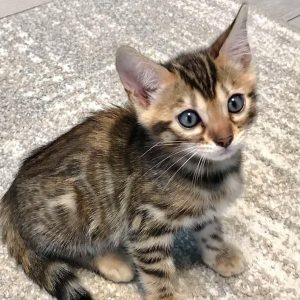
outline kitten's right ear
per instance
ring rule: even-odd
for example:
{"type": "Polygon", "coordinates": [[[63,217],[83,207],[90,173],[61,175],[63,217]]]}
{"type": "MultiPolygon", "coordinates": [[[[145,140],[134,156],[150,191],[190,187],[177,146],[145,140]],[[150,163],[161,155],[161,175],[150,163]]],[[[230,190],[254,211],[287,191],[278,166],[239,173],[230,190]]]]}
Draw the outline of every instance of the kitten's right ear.
{"type": "Polygon", "coordinates": [[[162,89],[172,76],[170,72],[162,66],[147,58],[131,47],[123,46],[117,50],[116,59],[116,68],[122,83],[131,100],[132,100],[137,104],[146,107],[153,101],[155,100],[160,89],[162,89]]]}

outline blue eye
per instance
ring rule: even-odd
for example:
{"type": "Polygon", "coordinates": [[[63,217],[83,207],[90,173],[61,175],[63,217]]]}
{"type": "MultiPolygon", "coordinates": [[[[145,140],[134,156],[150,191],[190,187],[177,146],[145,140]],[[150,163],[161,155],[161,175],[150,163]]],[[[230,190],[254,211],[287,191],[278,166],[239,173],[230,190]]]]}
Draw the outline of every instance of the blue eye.
{"type": "Polygon", "coordinates": [[[231,96],[228,101],[228,111],[231,113],[238,113],[244,108],[245,102],[244,96],[241,94],[235,94],[231,96]]]}
{"type": "Polygon", "coordinates": [[[189,128],[195,127],[201,120],[198,114],[193,110],[187,110],[183,112],[178,116],[178,120],[180,124],[184,127],[189,128]]]}

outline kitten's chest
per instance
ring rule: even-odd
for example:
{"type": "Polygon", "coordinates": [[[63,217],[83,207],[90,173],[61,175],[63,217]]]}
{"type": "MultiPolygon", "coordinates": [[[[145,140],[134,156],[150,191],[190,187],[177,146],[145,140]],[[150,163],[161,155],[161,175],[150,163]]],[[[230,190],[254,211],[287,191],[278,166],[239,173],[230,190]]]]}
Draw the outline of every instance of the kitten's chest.
{"type": "Polygon", "coordinates": [[[183,227],[190,227],[197,223],[205,222],[208,220],[213,218],[221,213],[236,199],[240,196],[243,188],[243,181],[240,173],[235,173],[227,177],[222,184],[204,188],[201,186],[196,187],[186,186],[185,187],[177,185],[170,190],[169,199],[171,205],[169,210],[166,213],[167,218],[171,220],[173,223],[183,227]]]}

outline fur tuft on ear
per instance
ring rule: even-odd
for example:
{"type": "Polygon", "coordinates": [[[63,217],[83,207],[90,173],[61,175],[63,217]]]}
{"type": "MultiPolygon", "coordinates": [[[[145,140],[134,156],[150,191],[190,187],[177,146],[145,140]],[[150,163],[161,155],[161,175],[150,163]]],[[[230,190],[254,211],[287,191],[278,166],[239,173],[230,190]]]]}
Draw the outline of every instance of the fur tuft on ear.
{"type": "Polygon", "coordinates": [[[234,20],[227,30],[221,34],[209,48],[209,51],[213,58],[227,62],[237,69],[246,69],[250,66],[252,57],[248,40],[247,33],[247,18],[248,8],[247,4],[242,4],[242,5],[234,20]]]}
{"type": "Polygon", "coordinates": [[[155,99],[155,96],[159,89],[162,88],[170,73],[167,69],[147,58],[131,47],[126,46],[122,46],[117,50],[116,59],[116,68],[119,74],[120,79],[130,99],[145,107],[149,105],[151,101],[155,99]]]}

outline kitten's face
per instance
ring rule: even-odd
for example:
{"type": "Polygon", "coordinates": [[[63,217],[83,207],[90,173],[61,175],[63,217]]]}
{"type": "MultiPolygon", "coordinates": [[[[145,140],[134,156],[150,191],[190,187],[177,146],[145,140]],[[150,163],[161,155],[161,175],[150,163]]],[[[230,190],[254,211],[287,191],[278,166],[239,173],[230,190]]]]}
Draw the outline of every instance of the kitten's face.
{"type": "Polygon", "coordinates": [[[163,90],[157,92],[156,99],[147,109],[139,110],[139,121],[161,142],[168,144],[168,147],[185,147],[189,151],[213,160],[224,160],[240,149],[244,131],[253,120],[256,111],[255,104],[255,78],[251,71],[245,72],[238,72],[227,66],[212,60],[206,52],[199,52],[195,54],[185,54],[167,64],[167,68],[171,71],[172,75],[163,90]]]}
{"type": "Polygon", "coordinates": [[[251,67],[251,56],[246,27],[247,10],[242,8],[229,28],[219,36],[211,46],[206,49],[180,55],[165,64],[158,64],[143,56],[134,49],[127,47],[122,47],[118,50],[116,65],[122,82],[128,95],[136,110],[139,121],[150,132],[160,145],[167,147],[173,147],[210,160],[223,160],[229,158],[240,149],[243,134],[248,125],[251,124],[256,113],[255,100],[255,77],[251,67]]]}

